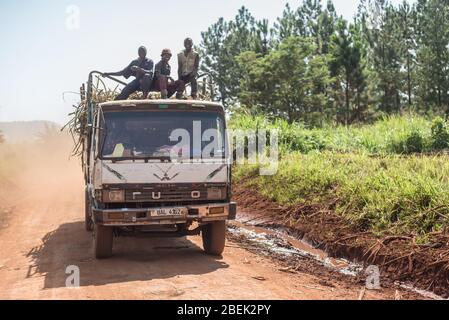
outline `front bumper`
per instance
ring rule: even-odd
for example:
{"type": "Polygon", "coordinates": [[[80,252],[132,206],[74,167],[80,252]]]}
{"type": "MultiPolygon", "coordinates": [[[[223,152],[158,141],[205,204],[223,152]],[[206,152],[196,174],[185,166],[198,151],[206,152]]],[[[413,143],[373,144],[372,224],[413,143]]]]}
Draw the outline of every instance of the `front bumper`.
{"type": "Polygon", "coordinates": [[[231,220],[236,220],[237,206],[235,202],[227,203],[200,205],[195,205],[183,207],[173,207],[134,209],[97,209],[93,208],[93,216],[96,224],[107,226],[125,227],[134,226],[161,225],[183,224],[192,221],[196,221],[200,223],[204,223],[216,221],[231,220]],[[162,210],[166,209],[181,209],[186,214],[173,216],[168,215],[160,216],[150,214],[156,210],[162,210]]]}

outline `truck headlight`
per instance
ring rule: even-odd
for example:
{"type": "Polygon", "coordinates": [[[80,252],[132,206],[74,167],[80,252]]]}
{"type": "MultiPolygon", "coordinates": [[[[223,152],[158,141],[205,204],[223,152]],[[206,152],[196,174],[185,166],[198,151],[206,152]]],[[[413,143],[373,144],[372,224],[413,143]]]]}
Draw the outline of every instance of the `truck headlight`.
{"type": "Polygon", "coordinates": [[[208,188],[207,191],[207,199],[210,200],[223,200],[226,196],[226,188],[208,188]]]}
{"type": "Polygon", "coordinates": [[[108,202],[124,202],[125,200],[125,191],[123,190],[104,190],[103,193],[103,202],[107,203],[108,202]]]}

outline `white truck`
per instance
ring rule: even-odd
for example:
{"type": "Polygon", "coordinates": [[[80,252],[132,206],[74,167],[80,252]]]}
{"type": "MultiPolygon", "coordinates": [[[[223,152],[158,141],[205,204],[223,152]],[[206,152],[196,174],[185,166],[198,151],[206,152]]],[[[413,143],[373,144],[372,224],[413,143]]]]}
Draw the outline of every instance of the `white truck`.
{"type": "Polygon", "coordinates": [[[182,237],[201,234],[205,253],[213,255],[222,255],[225,246],[226,221],[236,219],[236,204],[231,201],[231,167],[226,136],[226,120],[222,104],[205,101],[173,100],[138,100],[114,101],[97,104],[92,100],[92,72],[89,77],[86,100],[88,113],[84,140],[83,163],[85,182],[85,228],[94,235],[95,258],[102,259],[110,257],[113,251],[113,239],[117,236],[182,237]]]}

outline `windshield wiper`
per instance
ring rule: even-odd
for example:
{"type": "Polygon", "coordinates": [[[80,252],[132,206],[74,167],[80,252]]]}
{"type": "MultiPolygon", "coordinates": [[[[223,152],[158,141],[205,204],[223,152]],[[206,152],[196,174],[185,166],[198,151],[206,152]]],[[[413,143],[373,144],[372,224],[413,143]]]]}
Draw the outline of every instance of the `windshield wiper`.
{"type": "Polygon", "coordinates": [[[128,157],[108,158],[103,158],[103,160],[109,160],[113,162],[113,163],[127,161],[142,161],[142,160],[147,162],[151,160],[158,160],[162,162],[171,162],[171,158],[169,157],[155,157],[151,156],[145,157],[147,156],[144,156],[140,157],[128,157]]]}
{"type": "Polygon", "coordinates": [[[160,157],[154,156],[150,156],[152,157],[137,157],[136,159],[148,161],[153,160],[160,160],[162,162],[170,162],[172,161],[171,157],[167,156],[158,156],[160,157]]]}

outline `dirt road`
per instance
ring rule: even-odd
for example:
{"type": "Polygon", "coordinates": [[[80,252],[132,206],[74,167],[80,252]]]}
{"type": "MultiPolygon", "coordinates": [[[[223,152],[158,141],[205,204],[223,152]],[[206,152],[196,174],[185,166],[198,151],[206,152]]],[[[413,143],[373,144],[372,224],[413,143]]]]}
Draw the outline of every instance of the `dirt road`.
{"type": "Polygon", "coordinates": [[[0,299],[258,299],[356,299],[360,297],[367,299],[389,299],[410,297],[406,292],[396,292],[396,288],[389,288],[379,291],[366,291],[361,295],[361,285],[339,279],[334,280],[328,274],[324,280],[321,272],[287,273],[280,264],[269,257],[247,251],[238,242],[229,242],[222,258],[209,257],[202,252],[200,237],[190,237],[186,239],[146,239],[120,238],[115,241],[114,258],[103,261],[93,260],[91,235],[83,229],[83,188],[82,179],[76,163],[71,163],[56,170],[50,168],[31,171],[22,178],[20,196],[10,208],[10,214],[4,218],[3,227],[0,231],[0,299]],[[72,265],[78,266],[80,270],[80,288],[66,288],[66,268],[72,265]]]}

